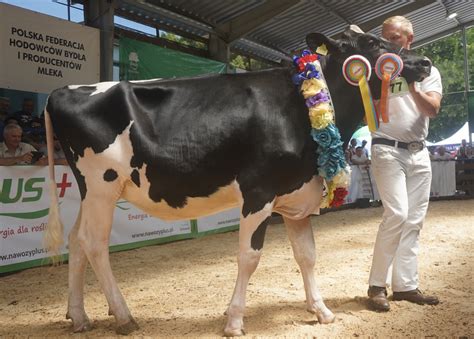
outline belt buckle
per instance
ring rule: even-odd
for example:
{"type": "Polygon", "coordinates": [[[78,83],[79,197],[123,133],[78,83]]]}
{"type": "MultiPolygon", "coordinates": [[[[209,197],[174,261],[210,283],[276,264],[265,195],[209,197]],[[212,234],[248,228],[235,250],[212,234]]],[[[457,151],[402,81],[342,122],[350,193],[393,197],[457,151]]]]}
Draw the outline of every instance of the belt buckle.
{"type": "Polygon", "coordinates": [[[415,153],[421,151],[424,147],[424,146],[423,142],[418,141],[415,141],[408,143],[408,151],[411,153],[415,153]]]}

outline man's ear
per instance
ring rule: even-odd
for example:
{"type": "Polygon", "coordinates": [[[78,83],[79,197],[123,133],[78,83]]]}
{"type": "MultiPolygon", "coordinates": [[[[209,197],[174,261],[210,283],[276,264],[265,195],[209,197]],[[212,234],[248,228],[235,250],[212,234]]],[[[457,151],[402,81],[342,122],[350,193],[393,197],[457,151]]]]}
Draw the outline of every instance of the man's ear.
{"type": "MultiPolygon", "coordinates": [[[[339,42],[320,33],[311,33],[306,36],[306,41],[308,46],[311,50],[313,52],[317,51],[319,47],[320,50],[325,48],[323,46],[324,44],[329,54],[337,52],[339,49],[339,42]]],[[[324,53],[320,53],[318,54],[322,54],[324,53]]]]}

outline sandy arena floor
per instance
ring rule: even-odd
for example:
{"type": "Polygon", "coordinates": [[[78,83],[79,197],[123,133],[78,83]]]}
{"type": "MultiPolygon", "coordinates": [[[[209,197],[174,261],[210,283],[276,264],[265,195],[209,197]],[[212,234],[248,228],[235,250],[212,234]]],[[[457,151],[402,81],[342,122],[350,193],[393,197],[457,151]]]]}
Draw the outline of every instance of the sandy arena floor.
{"type": "MultiPolygon", "coordinates": [[[[275,337],[355,337],[362,336],[385,337],[474,337],[474,200],[432,202],[421,238],[420,275],[422,289],[429,293],[436,293],[442,301],[438,306],[420,306],[405,302],[391,302],[392,311],[382,314],[369,311],[366,307],[367,279],[371,261],[373,243],[383,208],[354,209],[328,213],[312,219],[317,248],[317,264],[315,269],[320,289],[328,307],[336,314],[335,324],[319,325],[314,316],[305,311],[305,299],[302,279],[293,257],[283,224],[273,225],[268,228],[261,262],[249,285],[245,326],[248,336],[275,337]]],[[[178,336],[221,337],[226,319],[223,314],[232,294],[237,270],[236,258],[238,233],[232,232],[197,239],[112,254],[111,259],[116,279],[140,328],[134,335],[155,337],[178,336]]],[[[57,268],[39,268],[27,270],[0,278],[0,336],[23,336],[46,337],[71,335],[71,322],[65,319],[67,300],[67,264],[57,268]]],[[[108,306],[92,271],[88,269],[85,290],[86,310],[95,327],[91,331],[74,337],[115,336],[114,318],[107,315],[108,306]]]]}

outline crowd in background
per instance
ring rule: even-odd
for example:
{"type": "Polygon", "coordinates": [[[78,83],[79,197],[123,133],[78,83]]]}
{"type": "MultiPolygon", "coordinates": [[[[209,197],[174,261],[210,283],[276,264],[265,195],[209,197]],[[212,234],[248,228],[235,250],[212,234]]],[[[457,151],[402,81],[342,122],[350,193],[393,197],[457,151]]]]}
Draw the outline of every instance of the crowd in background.
{"type": "MultiPolygon", "coordinates": [[[[12,110],[9,97],[0,97],[0,166],[17,165],[47,165],[47,158],[48,154],[46,144],[45,127],[43,113],[39,116],[35,115],[34,99],[24,97],[21,109],[16,111],[12,110]]],[[[60,165],[67,165],[66,159],[59,143],[55,137],[54,148],[54,163],[60,165]]]]}
{"type": "MultiPolygon", "coordinates": [[[[474,147],[470,146],[464,138],[458,148],[458,149],[452,152],[447,151],[445,146],[427,146],[430,153],[430,159],[433,161],[462,160],[474,160],[474,147]]],[[[370,165],[370,157],[366,146],[368,141],[364,140],[359,146],[356,139],[351,139],[351,140],[346,150],[345,155],[347,163],[351,165],[370,165]]]]}

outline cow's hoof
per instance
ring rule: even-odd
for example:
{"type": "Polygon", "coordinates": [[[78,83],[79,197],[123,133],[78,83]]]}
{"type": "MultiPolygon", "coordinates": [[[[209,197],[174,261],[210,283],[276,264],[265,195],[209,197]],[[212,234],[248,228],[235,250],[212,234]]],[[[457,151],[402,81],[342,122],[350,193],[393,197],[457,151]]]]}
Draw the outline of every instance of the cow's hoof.
{"type": "Polygon", "coordinates": [[[226,328],[224,331],[224,336],[227,337],[234,337],[241,336],[245,335],[245,333],[244,329],[230,329],[226,328]]]}
{"type": "Polygon", "coordinates": [[[324,313],[316,313],[317,318],[319,323],[322,324],[327,324],[332,323],[334,322],[336,317],[335,316],[331,311],[324,313]]]}
{"type": "Polygon", "coordinates": [[[87,315],[80,317],[80,320],[79,318],[70,316],[69,311],[66,315],[66,319],[71,319],[73,323],[73,332],[76,333],[84,332],[88,331],[92,329],[92,325],[87,315]]]}
{"type": "Polygon", "coordinates": [[[134,331],[139,329],[139,326],[137,322],[132,318],[131,318],[129,322],[118,326],[115,333],[123,335],[127,335],[134,331]]]}

